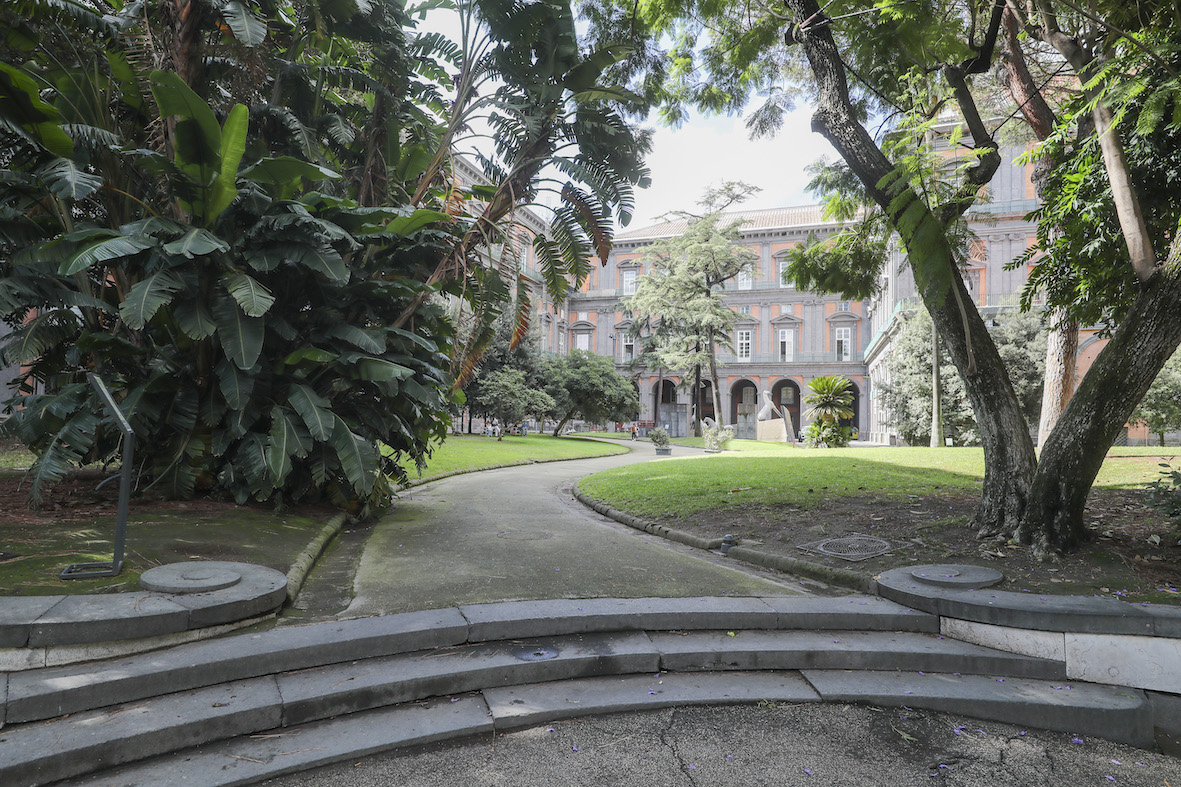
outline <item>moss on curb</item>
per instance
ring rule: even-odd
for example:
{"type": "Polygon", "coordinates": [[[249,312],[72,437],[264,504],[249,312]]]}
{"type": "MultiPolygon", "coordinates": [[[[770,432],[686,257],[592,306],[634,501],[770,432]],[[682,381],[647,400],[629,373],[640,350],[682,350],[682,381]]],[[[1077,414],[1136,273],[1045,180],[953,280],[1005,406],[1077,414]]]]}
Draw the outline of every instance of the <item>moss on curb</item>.
{"type": "Polygon", "coordinates": [[[287,604],[294,602],[308,574],[330,540],[338,534],[347,520],[347,514],[341,512],[328,520],[315,537],[300,553],[295,560],[287,573],[287,604]]]}
{"type": "MultiPolygon", "coordinates": [[[[781,571],[868,593],[876,593],[876,582],[853,571],[832,567],[743,547],[732,547],[726,556],[764,567],[781,571]]],[[[610,507],[604,503],[589,497],[575,484],[573,492],[576,499],[596,511],[627,526],[700,549],[713,550],[720,548],[723,539],[708,539],[651,522],[646,522],[626,513],[610,507]]]]}

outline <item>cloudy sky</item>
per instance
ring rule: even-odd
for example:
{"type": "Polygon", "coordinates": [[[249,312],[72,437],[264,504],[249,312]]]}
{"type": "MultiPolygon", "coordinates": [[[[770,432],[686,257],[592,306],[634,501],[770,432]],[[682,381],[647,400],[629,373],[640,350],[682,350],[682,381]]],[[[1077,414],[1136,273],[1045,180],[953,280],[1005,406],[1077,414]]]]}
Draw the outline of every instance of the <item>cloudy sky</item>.
{"type": "Polygon", "coordinates": [[[824,138],[810,130],[810,110],[803,106],[791,114],[778,136],[769,140],[749,141],[742,118],[722,116],[708,117],[696,115],[678,129],[655,126],[653,151],[647,160],[654,182],[649,189],[637,192],[635,217],[630,227],[637,228],[653,223],[659,215],[670,210],[685,209],[693,210],[706,189],[727,180],[739,180],[761,188],[761,192],[743,204],[744,210],[807,204],[815,201],[805,189],[808,178],[803,167],[824,155],[834,160],[837,154],[824,138]]]}

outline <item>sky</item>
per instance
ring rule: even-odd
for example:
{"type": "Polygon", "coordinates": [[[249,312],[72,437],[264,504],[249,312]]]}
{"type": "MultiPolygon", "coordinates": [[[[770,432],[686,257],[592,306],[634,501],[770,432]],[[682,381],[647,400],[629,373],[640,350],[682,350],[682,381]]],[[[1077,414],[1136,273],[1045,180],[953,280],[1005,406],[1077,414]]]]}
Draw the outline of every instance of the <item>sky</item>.
{"type": "Polygon", "coordinates": [[[636,193],[635,217],[629,227],[640,228],[656,222],[659,215],[672,210],[695,210],[706,189],[727,180],[739,180],[760,188],[760,192],[742,204],[744,210],[811,204],[816,201],[805,188],[809,178],[803,168],[822,156],[832,160],[838,156],[825,139],[810,130],[811,109],[801,106],[789,115],[782,129],[775,138],[750,141],[742,118],[725,116],[706,117],[694,113],[685,124],[676,129],[649,124],[655,131],[652,152],[646,161],[652,175],[652,187],[636,193]]]}

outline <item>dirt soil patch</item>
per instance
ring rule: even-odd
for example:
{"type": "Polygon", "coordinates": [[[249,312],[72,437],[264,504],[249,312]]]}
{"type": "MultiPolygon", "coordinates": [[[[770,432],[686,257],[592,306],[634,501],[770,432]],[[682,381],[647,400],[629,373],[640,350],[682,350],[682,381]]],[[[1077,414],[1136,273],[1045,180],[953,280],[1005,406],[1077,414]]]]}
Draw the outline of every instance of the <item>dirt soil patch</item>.
{"type": "Polygon", "coordinates": [[[238,505],[205,497],[187,501],[165,501],[149,493],[132,495],[129,509],[124,570],[114,578],[61,580],[59,574],[70,563],[111,561],[116,528],[119,483],[117,478],[98,487],[104,476],[92,471],[80,471],[50,488],[37,511],[29,507],[27,484],[19,471],[2,471],[0,481],[0,595],[26,595],[79,594],[137,589],[139,574],[153,566],[189,560],[241,561],[267,566],[284,572],[335,509],[301,506],[298,512],[276,512],[273,507],[259,504],[238,505]]]}
{"type": "Polygon", "coordinates": [[[891,568],[932,563],[984,564],[1005,573],[1004,589],[1040,593],[1113,596],[1133,600],[1177,604],[1181,599],[1181,551],[1175,525],[1158,511],[1145,505],[1143,492],[1094,489],[1086,514],[1094,538],[1074,553],[1044,563],[1035,559],[1028,548],[1001,542],[979,540],[969,523],[979,498],[964,494],[912,497],[905,501],[863,497],[834,499],[808,511],[793,507],[732,506],[687,517],[665,517],[658,523],[712,539],[731,532],[741,545],[873,576],[891,568]],[[855,562],[801,549],[805,545],[854,534],[873,536],[887,541],[893,549],[885,554],[855,562]]]}

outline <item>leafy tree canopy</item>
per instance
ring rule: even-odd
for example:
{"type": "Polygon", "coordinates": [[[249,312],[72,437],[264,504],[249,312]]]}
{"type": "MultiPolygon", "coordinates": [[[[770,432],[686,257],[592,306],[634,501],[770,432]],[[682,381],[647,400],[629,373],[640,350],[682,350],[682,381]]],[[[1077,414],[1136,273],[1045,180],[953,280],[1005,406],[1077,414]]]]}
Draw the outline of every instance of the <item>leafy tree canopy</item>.
{"type": "Polygon", "coordinates": [[[1166,432],[1181,429],[1181,351],[1175,354],[1162,369],[1132,415],[1131,422],[1145,424],[1151,433],[1158,434],[1163,447],[1166,432]]]}
{"type": "Polygon", "coordinates": [[[615,371],[613,360],[589,352],[577,350],[565,356],[551,357],[545,366],[546,389],[555,403],[552,411],[558,422],[554,432],[556,437],[571,418],[580,417],[588,422],[597,424],[612,421],[621,421],[633,419],[639,410],[639,400],[632,382],[615,371]]]}
{"type": "MultiPolygon", "coordinates": [[[[499,419],[503,428],[519,424],[530,416],[541,418],[555,407],[554,399],[547,393],[528,384],[524,372],[506,367],[490,373],[484,381],[479,392],[479,403],[483,411],[499,419]]],[[[499,437],[503,438],[503,429],[499,437]]]]}
{"type": "Polygon", "coordinates": [[[7,404],[9,428],[38,453],[30,487],[34,500],[74,464],[114,457],[119,436],[84,377],[91,370],[103,376],[136,432],[143,484],[177,497],[216,489],[236,498],[295,502],[325,497],[363,512],[387,504],[406,457],[420,462],[445,429],[452,382],[473,365],[494,317],[509,305],[528,313],[528,287],[511,252],[486,265],[489,247],[517,248],[511,212],[541,192],[547,162],[558,168],[565,200],[548,232],[535,238],[541,272],[557,297],[586,273],[590,252],[609,249],[612,215],[628,213],[632,188],[643,183],[646,134],[625,122],[617,107],[635,99],[601,79],[623,50],[581,46],[567,2],[534,3],[516,15],[517,4],[490,0],[461,6],[469,32],[459,43],[414,30],[422,9],[391,3],[182,3],[182,14],[161,3],[18,0],[0,7],[0,273],[0,315],[13,330],[0,350],[4,364],[26,364],[30,374],[7,404]],[[455,137],[481,112],[497,132],[498,146],[482,159],[488,182],[461,188],[450,162],[455,137]],[[475,327],[457,344],[438,296],[465,299],[475,327]],[[493,75],[501,86],[486,96],[480,86],[493,75]]]}
{"type": "MultiPolygon", "coordinates": [[[[930,441],[932,402],[931,319],[924,309],[914,309],[896,336],[893,350],[887,363],[889,381],[881,384],[878,390],[898,432],[910,445],[926,445],[930,441]]],[[[989,330],[1005,363],[1023,412],[1030,423],[1036,423],[1041,404],[1041,388],[1044,380],[1045,332],[1037,316],[1009,308],[998,311],[989,330]]],[[[946,362],[941,364],[941,409],[945,433],[959,445],[977,445],[980,441],[978,427],[961,379],[954,366],[946,362]]]]}

